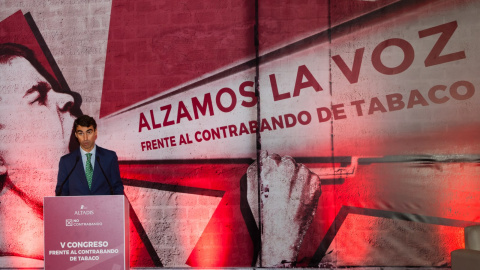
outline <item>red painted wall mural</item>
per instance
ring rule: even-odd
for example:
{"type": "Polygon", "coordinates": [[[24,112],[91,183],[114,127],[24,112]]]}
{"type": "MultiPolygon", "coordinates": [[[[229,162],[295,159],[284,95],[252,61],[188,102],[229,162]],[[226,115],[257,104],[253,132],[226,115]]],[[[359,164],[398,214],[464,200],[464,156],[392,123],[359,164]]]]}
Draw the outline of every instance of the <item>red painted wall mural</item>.
{"type": "Polygon", "coordinates": [[[450,267],[450,251],[463,247],[463,227],[480,223],[480,177],[479,94],[480,46],[476,36],[480,26],[477,17],[480,6],[479,0],[275,1],[131,1],[119,0],[24,2],[0,0],[0,224],[0,267],[43,267],[43,196],[54,196],[59,157],[79,147],[71,133],[74,118],[85,113],[98,119],[98,145],[117,151],[125,194],[130,203],[131,267],[408,267],[450,267]]]}

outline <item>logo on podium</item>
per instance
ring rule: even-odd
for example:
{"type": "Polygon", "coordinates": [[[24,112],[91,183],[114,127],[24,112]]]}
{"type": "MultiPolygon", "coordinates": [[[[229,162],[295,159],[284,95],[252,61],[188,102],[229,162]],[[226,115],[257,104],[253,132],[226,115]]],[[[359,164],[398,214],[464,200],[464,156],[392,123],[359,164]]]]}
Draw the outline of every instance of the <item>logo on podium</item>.
{"type": "Polygon", "coordinates": [[[66,219],[66,226],[73,226],[73,220],[71,219],[66,219]]]}

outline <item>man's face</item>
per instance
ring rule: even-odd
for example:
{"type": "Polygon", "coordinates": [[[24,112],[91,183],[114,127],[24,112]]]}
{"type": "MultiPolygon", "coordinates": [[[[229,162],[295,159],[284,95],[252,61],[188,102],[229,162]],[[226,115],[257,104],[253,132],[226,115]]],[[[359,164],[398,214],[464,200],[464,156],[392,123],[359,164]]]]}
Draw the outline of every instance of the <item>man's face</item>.
{"type": "Polygon", "coordinates": [[[95,141],[97,137],[97,131],[93,126],[85,127],[78,125],[75,131],[75,135],[79,142],[81,147],[84,151],[89,152],[93,149],[95,145],[95,141]]]}
{"type": "Polygon", "coordinates": [[[10,180],[19,188],[32,198],[41,202],[44,196],[51,194],[54,189],[59,158],[68,152],[68,146],[74,119],[74,117],[69,113],[74,101],[71,95],[55,92],[45,78],[24,58],[18,57],[12,59],[7,63],[0,64],[0,141],[0,156],[4,159],[10,180]]]}

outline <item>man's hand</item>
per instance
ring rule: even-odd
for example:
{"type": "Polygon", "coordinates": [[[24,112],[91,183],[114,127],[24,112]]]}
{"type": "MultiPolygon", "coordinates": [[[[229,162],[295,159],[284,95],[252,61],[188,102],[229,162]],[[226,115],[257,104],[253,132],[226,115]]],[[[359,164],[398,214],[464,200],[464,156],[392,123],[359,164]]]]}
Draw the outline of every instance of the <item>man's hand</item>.
{"type": "Polygon", "coordinates": [[[267,151],[261,151],[259,160],[250,165],[247,171],[248,192],[247,196],[250,207],[258,225],[259,211],[258,197],[260,194],[260,209],[262,225],[261,237],[262,243],[261,257],[262,261],[262,267],[280,266],[286,263],[294,263],[304,236],[314,216],[321,190],[319,177],[302,164],[297,164],[292,157],[286,156],[282,157],[276,154],[268,155],[267,151]],[[261,175],[258,180],[258,171],[261,175]],[[257,191],[260,184],[260,192],[257,191]],[[260,165],[260,170],[256,164],[260,165]]]}

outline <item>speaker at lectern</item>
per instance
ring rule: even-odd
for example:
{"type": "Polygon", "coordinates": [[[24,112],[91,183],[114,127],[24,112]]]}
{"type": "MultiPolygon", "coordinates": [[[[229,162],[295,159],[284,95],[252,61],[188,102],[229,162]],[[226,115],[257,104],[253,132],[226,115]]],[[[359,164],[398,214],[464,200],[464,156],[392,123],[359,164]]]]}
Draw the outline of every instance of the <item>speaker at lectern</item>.
{"type": "Polygon", "coordinates": [[[44,197],[44,262],[46,270],[62,270],[99,269],[126,270],[130,269],[129,238],[129,203],[124,195],[111,195],[107,196],[82,196],[44,197]]]}

